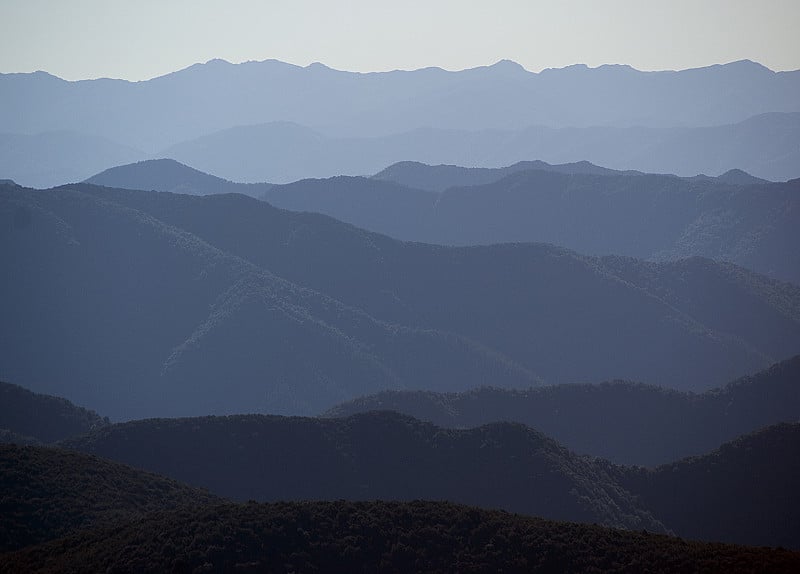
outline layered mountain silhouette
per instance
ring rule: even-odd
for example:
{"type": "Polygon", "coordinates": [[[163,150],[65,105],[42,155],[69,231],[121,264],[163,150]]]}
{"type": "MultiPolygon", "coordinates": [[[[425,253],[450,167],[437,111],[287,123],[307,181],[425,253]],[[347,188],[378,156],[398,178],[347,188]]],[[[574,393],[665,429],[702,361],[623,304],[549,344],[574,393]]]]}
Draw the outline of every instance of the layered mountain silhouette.
{"type": "Polygon", "coordinates": [[[241,195],[193,196],[164,193],[115,190],[85,184],[38,192],[7,186],[0,191],[0,259],[14,282],[3,282],[2,377],[38,392],[54,393],[115,418],[240,412],[317,413],[334,404],[387,389],[464,390],[488,384],[524,388],[544,382],[583,382],[624,378],[685,389],[706,390],[795,354],[800,338],[800,290],[789,284],[775,282],[737,267],[697,258],[658,265],[625,258],[594,258],[542,244],[452,248],[398,242],[319,215],[290,213],[241,195]]]}
{"type": "Polygon", "coordinates": [[[671,128],[611,127],[558,128],[535,126],[505,130],[477,130],[424,128],[378,137],[334,137],[299,125],[283,122],[229,128],[160,150],[159,156],[172,158],[201,170],[236,181],[285,183],[304,178],[320,178],[341,175],[359,176],[374,173],[395,162],[410,160],[431,164],[451,164],[483,168],[495,168],[535,158],[556,164],[586,161],[617,169],[695,176],[702,174],[718,176],[733,169],[740,169],[769,180],[782,181],[800,177],[800,114],[772,112],[724,126],[671,128]]]}
{"type": "Polygon", "coordinates": [[[447,500],[557,519],[587,522],[637,530],[666,531],[662,525],[637,505],[633,498],[587,460],[576,456],[544,435],[518,424],[499,423],[472,430],[445,430],[394,412],[360,414],[344,419],[287,418],[260,415],[136,421],[115,425],[64,443],[68,447],[162,474],[234,499],[263,501],[320,499],[382,500],[447,500]]]}
{"type": "Polygon", "coordinates": [[[86,134],[79,131],[46,131],[42,133],[23,134],[0,133],[0,177],[12,179],[22,185],[39,188],[44,188],[81,181],[103,169],[113,166],[140,160],[146,157],[143,152],[100,136],[86,134]]]}
{"type": "Polygon", "coordinates": [[[602,459],[577,456],[548,437],[519,423],[495,423],[472,429],[443,429],[388,410],[335,419],[280,417],[259,415],[146,420],[112,425],[64,442],[64,446],[162,474],[237,500],[377,499],[390,500],[432,499],[452,501],[564,520],[590,522],[636,530],[669,531],[687,538],[800,548],[797,512],[800,504],[795,489],[800,469],[793,454],[800,445],[799,424],[781,424],[725,444],[713,452],[652,469],[616,466],[602,459]]]}
{"type": "Polygon", "coordinates": [[[800,179],[784,184],[767,183],[738,170],[716,178],[678,178],[674,176],[615,171],[585,162],[555,165],[539,161],[521,162],[499,170],[427,165],[411,162],[392,165],[371,178],[337,177],[321,180],[305,180],[286,185],[237,185],[198,174],[195,170],[166,160],[117,167],[88,181],[130,189],[141,188],[202,194],[236,191],[261,197],[279,208],[323,213],[358,226],[405,240],[461,245],[540,241],[553,243],[590,254],[618,254],[659,261],[698,256],[730,261],[777,278],[800,283],[800,260],[792,246],[800,242],[800,223],[797,216],[800,197],[800,179]]]}
{"type": "Polygon", "coordinates": [[[708,454],[675,462],[652,469],[627,469],[620,471],[621,483],[639,496],[641,503],[677,532],[688,538],[800,548],[800,498],[796,486],[800,478],[800,461],[796,455],[800,446],[800,423],[773,426],[735,440],[708,454]]]}
{"type": "Polygon", "coordinates": [[[716,176],[737,167],[764,179],[783,181],[798,177],[800,71],[777,73],[747,61],[678,72],[640,72],[626,66],[575,67],[531,73],[509,62],[454,73],[432,68],[414,71],[361,74],[332,70],[320,64],[303,68],[275,61],[234,64],[215,60],[147,81],[135,83],[108,79],[68,82],[45,73],[0,75],[0,132],[5,133],[0,175],[37,188],[72,182],[113,166],[150,157],[169,157],[231,181],[286,183],[301,178],[370,174],[401,160],[495,168],[536,157],[555,164],[585,160],[618,169],[716,176]]]}
{"type": "Polygon", "coordinates": [[[125,189],[152,190],[195,195],[205,195],[223,193],[243,193],[247,195],[259,196],[267,191],[271,186],[270,184],[256,184],[252,185],[235,183],[199,171],[169,159],[139,161],[137,163],[121,165],[107,169],[87,179],[85,183],[125,189]]]}
{"type": "Polygon", "coordinates": [[[732,124],[764,112],[799,112],[800,72],[774,72],[754,62],[744,61],[677,72],[641,72],[626,66],[588,67],[581,65],[532,73],[510,62],[455,72],[433,68],[365,74],[337,71],[318,64],[303,68],[273,60],[235,64],[215,60],[141,83],[107,79],[67,82],[43,72],[0,75],[0,132],[35,133],[51,130],[74,130],[99,135],[151,153],[178,142],[230,127],[277,121],[288,121],[349,135],[383,135],[421,127],[453,129],[507,129],[522,126],[641,126],[664,127],[732,124]]]}
{"type": "Polygon", "coordinates": [[[331,409],[323,415],[337,417],[377,410],[394,410],[446,428],[472,428],[496,421],[515,421],[540,430],[576,452],[608,459],[617,463],[647,466],[668,463],[687,456],[704,454],[737,437],[780,422],[796,422],[800,411],[800,357],[794,357],[757,374],[700,394],[685,393],[637,383],[616,381],[595,385],[586,384],[547,386],[525,390],[484,388],[458,393],[435,393],[427,391],[388,391],[354,400],[331,409]]]}
{"type": "Polygon", "coordinates": [[[780,549],[702,543],[643,532],[629,532],[589,525],[557,522],[441,502],[332,502],[261,503],[208,505],[154,514],[140,521],[89,531],[3,557],[1,572],[106,571],[111,569],[135,572],[192,572],[201,569],[220,572],[334,571],[348,572],[377,571],[395,573],[422,571],[434,573],[484,571],[521,573],[543,572],[636,571],[646,567],[649,572],[750,572],[755,571],[794,572],[800,564],[798,553],[780,549]]]}
{"type": "Polygon", "coordinates": [[[0,444],[0,485],[3,493],[0,504],[0,562],[6,562],[2,553],[64,536],[72,531],[128,522],[150,512],[218,502],[218,498],[200,489],[192,488],[172,480],[83,453],[54,448],[31,446],[23,447],[11,444],[0,444]]]}

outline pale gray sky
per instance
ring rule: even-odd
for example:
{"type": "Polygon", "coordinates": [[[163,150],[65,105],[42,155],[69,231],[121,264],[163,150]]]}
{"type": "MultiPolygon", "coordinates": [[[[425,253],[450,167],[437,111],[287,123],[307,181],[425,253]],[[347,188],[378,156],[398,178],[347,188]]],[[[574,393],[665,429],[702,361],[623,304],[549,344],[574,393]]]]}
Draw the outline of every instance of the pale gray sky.
{"type": "Polygon", "coordinates": [[[533,71],[579,63],[595,66],[605,63],[626,63],[643,70],[682,69],[745,59],[755,60],[775,70],[800,69],[800,0],[552,0],[548,1],[514,0],[475,1],[463,0],[224,0],[0,0],[0,73],[45,70],[66,79],[105,77],[146,79],[217,57],[236,62],[273,58],[304,66],[317,60],[337,69],[360,71],[419,68],[427,66],[460,69],[489,64],[503,58],[512,59],[533,71]]]}

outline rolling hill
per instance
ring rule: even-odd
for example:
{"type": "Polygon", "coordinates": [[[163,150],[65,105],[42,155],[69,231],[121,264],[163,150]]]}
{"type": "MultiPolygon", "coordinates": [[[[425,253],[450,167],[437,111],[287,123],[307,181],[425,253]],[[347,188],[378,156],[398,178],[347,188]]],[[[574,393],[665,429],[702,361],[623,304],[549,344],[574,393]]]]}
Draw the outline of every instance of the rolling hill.
{"type": "Polygon", "coordinates": [[[545,436],[521,425],[499,423],[472,430],[446,430],[395,413],[386,412],[357,415],[344,419],[289,418],[259,415],[148,420],[117,424],[62,443],[68,447],[155,472],[237,500],[411,500],[418,499],[447,500],[563,520],[587,522],[639,530],[664,531],[663,527],[589,461],[576,456],[545,436]]]}
{"type": "Polygon", "coordinates": [[[439,502],[350,502],[338,501],[205,506],[159,514],[116,528],[98,529],[6,556],[0,565],[0,572],[76,572],[84,570],[136,572],[253,571],[407,572],[411,571],[440,572],[637,572],[645,568],[650,572],[794,572],[800,565],[799,553],[778,549],[758,548],[694,542],[643,532],[628,532],[594,526],[562,523],[439,502]]]}
{"type": "Polygon", "coordinates": [[[117,167],[87,181],[127,189],[150,189],[198,194],[237,192],[259,197],[284,210],[320,212],[363,228],[404,240],[453,245],[466,245],[539,241],[557,244],[588,254],[615,254],[660,261],[697,256],[729,261],[780,279],[800,282],[800,261],[791,246],[800,240],[797,212],[800,195],[800,180],[775,185],[735,169],[717,178],[703,177],[687,178],[610,170],[586,162],[552,165],[539,161],[523,162],[499,169],[483,169],[452,166],[431,166],[407,161],[390,166],[371,178],[339,176],[327,179],[304,180],[285,185],[253,184],[232,184],[167,159],[117,167]]]}
{"type": "Polygon", "coordinates": [[[447,428],[471,428],[497,421],[515,421],[537,429],[578,453],[604,458],[620,464],[651,466],[668,463],[687,456],[704,454],[737,437],[780,422],[797,422],[800,411],[800,356],[775,365],[764,371],[701,394],[685,393],[637,383],[614,381],[596,385],[586,384],[546,386],[524,390],[485,388],[456,393],[436,393],[425,391],[389,391],[353,400],[329,410],[323,416],[339,417],[376,410],[393,410],[447,428]]]}
{"type": "Polygon", "coordinates": [[[219,502],[218,498],[202,490],[189,487],[171,480],[86,454],[54,448],[0,444],[0,485],[3,494],[0,500],[0,564],[5,561],[2,553],[61,537],[75,530],[122,523],[141,517],[149,512],[219,502]]]}
{"type": "Polygon", "coordinates": [[[705,455],[681,460],[652,469],[627,469],[620,471],[618,478],[623,485],[638,496],[642,504],[682,536],[705,540],[724,540],[728,542],[800,548],[800,498],[796,486],[800,480],[800,461],[796,455],[800,446],[800,424],[784,423],[738,438],[705,455]]]}
{"type": "Polygon", "coordinates": [[[772,112],[727,125],[707,127],[656,128],[595,126],[558,128],[539,126],[498,130],[436,129],[428,127],[373,137],[337,136],[292,123],[279,122],[231,127],[158,150],[157,157],[169,157],[203,171],[235,181],[285,183],[308,178],[326,178],[340,175],[361,176],[378,172],[388,165],[409,160],[429,164],[452,164],[474,168],[468,179],[479,182],[488,168],[499,168],[535,158],[554,164],[567,164],[572,172],[600,175],[602,170],[577,171],[583,160],[619,170],[677,174],[686,177],[728,176],[728,183],[741,183],[741,178],[732,178],[729,172],[738,168],[765,180],[782,181],[800,177],[800,113],[778,113],[772,112]]]}
{"type": "Polygon", "coordinates": [[[800,445],[800,424],[780,424],[737,439],[699,457],[685,459],[652,469],[618,466],[598,458],[578,456],[541,433],[518,423],[495,423],[472,429],[443,429],[394,412],[379,411],[337,419],[282,417],[258,415],[146,420],[112,425],[63,442],[64,446],[168,476],[237,500],[444,500],[564,520],[595,523],[635,530],[668,531],[683,537],[715,541],[800,548],[800,531],[797,518],[800,505],[795,487],[800,470],[795,453],[800,445]]]}
{"type": "Polygon", "coordinates": [[[0,262],[17,281],[2,284],[3,315],[0,376],[38,392],[54,393],[115,418],[254,412],[313,414],[343,401],[387,389],[464,390],[488,384],[521,388],[549,383],[628,379],[692,390],[711,388],[795,354],[800,343],[800,290],[792,285],[775,282],[733,266],[697,259],[655,265],[627,258],[594,258],[542,244],[449,248],[398,242],[315,214],[293,214],[240,195],[193,196],[109,189],[83,184],[45,192],[5,186],[0,192],[0,262]]]}
{"type": "Polygon", "coordinates": [[[519,170],[526,163],[502,170],[452,173],[449,182],[468,182],[473,185],[448,188],[440,193],[424,193],[403,187],[410,183],[429,189],[447,185],[441,168],[417,169],[389,168],[389,173],[406,172],[394,177],[378,174],[379,180],[340,177],[324,180],[305,180],[268,189],[261,197],[275,206],[296,211],[316,211],[358,226],[404,240],[450,245],[470,245],[509,242],[548,242],[589,254],[603,255],[614,254],[660,261],[696,256],[725,260],[785,280],[800,283],[800,261],[791,246],[800,243],[798,212],[800,205],[800,179],[783,184],[761,183],[741,185],[741,178],[681,178],[665,175],[619,173],[592,173],[589,169],[563,173],[569,166],[537,166],[545,169],[519,170]],[[472,184],[492,177],[499,178],[487,184],[472,184]]]}
{"type": "Polygon", "coordinates": [[[234,183],[199,171],[169,159],[158,159],[156,160],[146,160],[131,164],[121,165],[110,168],[87,179],[85,183],[124,189],[150,190],[197,195],[204,195],[220,193],[242,193],[255,196],[262,194],[269,188],[270,184],[251,185],[234,183]]]}

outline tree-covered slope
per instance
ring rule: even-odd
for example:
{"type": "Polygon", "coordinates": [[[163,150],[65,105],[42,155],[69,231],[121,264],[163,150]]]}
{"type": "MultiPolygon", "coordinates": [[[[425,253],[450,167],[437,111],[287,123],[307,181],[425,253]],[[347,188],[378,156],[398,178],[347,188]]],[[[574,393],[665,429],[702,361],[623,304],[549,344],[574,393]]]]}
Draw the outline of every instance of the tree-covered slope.
{"type": "MultiPolygon", "coordinates": [[[[653,265],[628,258],[594,258],[546,245],[501,245],[453,248],[397,242],[314,214],[293,214],[242,197],[220,196],[197,198],[105,190],[106,196],[194,234],[213,245],[296,283],[326,294],[387,322],[459,333],[507,357],[548,382],[594,381],[623,378],[687,389],[704,389],[718,386],[744,374],[754,372],[797,352],[800,342],[800,288],[705,259],[653,265]]],[[[85,187],[85,193],[97,193],[96,188],[85,187]]]]}
{"type": "Polygon", "coordinates": [[[74,530],[124,523],[152,511],[206,504],[220,499],[204,491],[181,484],[169,479],[86,454],[54,448],[0,444],[0,553],[61,537],[74,530]]]}
{"type": "Polygon", "coordinates": [[[652,469],[618,469],[617,475],[621,483],[638,496],[641,503],[673,529],[688,538],[786,547],[800,550],[800,493],[797,488],[800,478],[800,424],[783,423],[769,427],[734,440],[705,455],[681,460],[652,469]]]}
{"type": "Polygon", "coordinates": [[[658,521],[636,505],[630,495],[590,461],[576,456],[540,433],[520,425],[501,423],[472,430],[446,430],[392,412],[361,414],[345,419],[289,418],[259,415],[181,419],[156,419],[112,425],[84,437],[68,440],[63,445],[162,474],[234,499],[281,500],[330,499],[370,500],[377,499],[407,500],[420,499],[448,500],[564,520],[591,522],[626,528],[664,531],[658,521]]]}
{"type": "Polygon", "coordinates": [[[799,553],[780,550],[695,542],[644,532],[627,532],[595,526],[557,522],[440,502],[350,502],[338,501],[206,506],[156,514],[117,528],[97,529],[4,557],[0,572],[81,572],[85,571],[146,572],[275,572],[279,571],[374,572],[608,572],[792,572],[800,567],[799,553]]]}
{"type": "Polygon", "coordinates": [[[617,463],[650,466],[666,463],[688,456],[703,454],[739,436],[776,423],[797,421],[800,411],[800,355],[766,370],[700,394],[685,393],[637,383],[617,381],[603,383],[548,386],[519,390],[486,387],[458,393],[438,393],[427,391],[388,391],[350,401],[329,410],[324,415],[338,417],[375,410],[393,410],[448,428],[470,428],[496,421],[516,421],[540,430],[576,452],[605,458],[617,463]]]}
{"type": "MultiPolygon", "coordinates": [[[[3,223],[0,260],[13,282],[3,282],[0,288],[4,320],[0,332],[0,376],[36,390],[61,395],[115,418],[241,412],[314,412],[336,402],[389,387],[454,389],[495,377],[512,386],[535,384],[536,378],[510,361],[454,334],[389,324],[320,293],[303,288],[156,217],[114,201],[113,193],[94,187],[95,195],[72,189],[38,192],[5,187],[0,193],[0,219],[3,223]]],[[[182,196],[155,193],[166,213],[182,196]]],[[[218,215],[217,226],[235,229],[239,222],[218,215]]],[[[245,198],[237,196],[228,199],[238,204],[245,198]]]]}
{"type": "Polygon", "coordinates": [[[97,427],[108,423],[108,419],[103,418],[93,411],[79,407],[60,397],[34,393],[20,386],[0,381],[0,429],[9,433],[0,438],[0,442],[13,442],[14,436],[23,437],[46,443],[53,442],[75,435],[87,433],[97,427]]]}
{"type": "Polygon", "coordinates": [[[37,391],[60,395],[115,418],[247,412],[312,414],[343,401],[387,389],[463,390],[484,385],[525,388],[543,381],[558,383],[622,378],[687,389],[712,388],[794,354],[800,346],[800,288],[705,259],[656,265],[625,258],[597,259],[541,243],[454,248],[404,243],[364,231],[323,216],[288,212],[240,195],[193,196],[165,193],[116,190],[83,184],[42,192],[7,186],[0,189],[0,261],[15,281],[0,284],[0,305],[6,319],[0,326],[0,376],[37,391]]]}

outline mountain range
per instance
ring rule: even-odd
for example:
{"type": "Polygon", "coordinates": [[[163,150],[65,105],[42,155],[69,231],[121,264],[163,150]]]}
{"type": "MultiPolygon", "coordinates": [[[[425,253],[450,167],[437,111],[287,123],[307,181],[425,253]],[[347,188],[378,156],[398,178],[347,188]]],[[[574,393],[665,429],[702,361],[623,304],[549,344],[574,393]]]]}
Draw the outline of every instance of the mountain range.
{"type": "Polygon", "coordinates": [[[796,352],[800,338],[800,289],[790,284],[776,282],[731,265],[696,258],[658,264],[623,258],[595,258],[540,243],[451,248],[399,242],[319,215],[290,213],[241,195],[194,196],[165,193],[116,190],[84,184],[40,192],[9,185],[0,188],[0,262],[14,280],[0,285],[4,321],[0,329],[0,377],[37,391],[60,395],[117,420],[142,417],[257,412],[310,415],[350,399],[388,389],[464,390],[488,384],[522,389],[542,383],[587,382],[624,378],[683,389],[704,390],[756,371],[796,352]]]}
{"type": "Polygon", "coordinates": [[[443,429],[397,413],[385,411],[358,414],[338,419],[279,417],[261,415],[144,420],[111,425],[63,442],[65,447],[104,457],[208,489],[213,493],[239,500],[446,500],[561,520],[595,523],[627,529],[669,532],[695,539],[800,548],[799,502],[795,486],[800,477],[800,465],[792,454],[800,445],[800,423],[776,425],[739,438],[701,456],[677,461],[651,469],[616,466],[602,459],[578,456],[541,433],[518,423],[497,422],[471,429],[443,429]]]}
{"type": "Polygon", "coordinates": [[[769,183],[736,169],[719,176],[683,178],[630,171],[621,172],[583,162],[553,165],[540,161],[522,162],[499,169],[432,166],[408,161],[390,166],[370,178],[340,177],[318,180],[303,180],[288,185],[234,184],[169,160],[157,160],[110,168],[86,181],[96,184],[127,189],[149,189],[200,194],[236,192],[259,197],[280,208],[322,213],[357,226],[404,240],[450,245],[469,245],[508,242],[547,242],[595,255],[615,254],[660,261],[699,256],[729,261],[782,280],[800,283],[800,261],[793,245],[800,243],[800,179],[783,184],[769,183]]]}
{"type": "Polygon", "coordinates": [[[104,79],[67,82],[43,72],[0,75],[0,176],[28,186],[45,187],[78,181],[113,165],[166,156],[232,181],[286,183],[300,178],[371,174],[401,159],[494,168],[532,158],[558,163],[587,160],[610,167],[693,176],[703,173],[715,176],[737,167],[764,179],[782,181],[798,177],[800,71],[777,73],[749,60],[678,72],[641,72],[626,66],[575,66],[532,73],[511,62],[456,72],[434,69],[361,74],[334,70],[318,64],[303,68],[275,61],[234,64],[215,60],[143,82],[104,79]]]}

